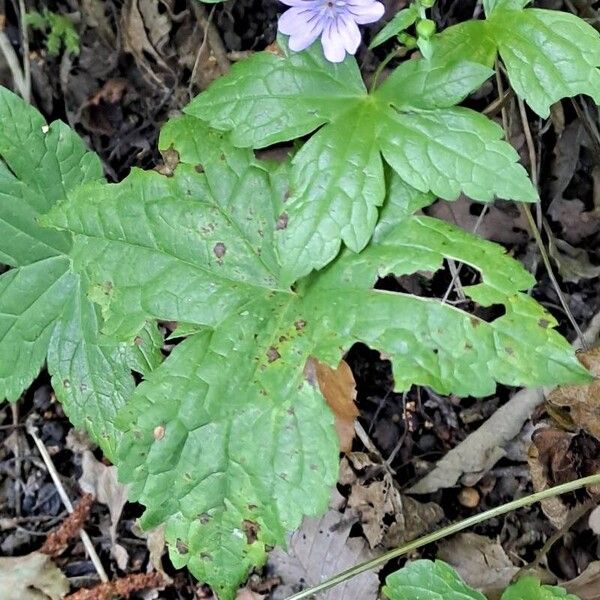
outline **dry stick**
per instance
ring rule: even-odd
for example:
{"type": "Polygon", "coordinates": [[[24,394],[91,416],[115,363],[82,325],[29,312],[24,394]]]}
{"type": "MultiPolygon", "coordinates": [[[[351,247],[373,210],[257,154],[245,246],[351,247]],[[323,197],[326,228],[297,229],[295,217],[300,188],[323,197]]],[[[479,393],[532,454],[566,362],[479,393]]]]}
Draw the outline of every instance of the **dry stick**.
{"type": "Polygon", "coordinates": [[[17,55],[13,47],[4,30],[0,30],[0,50],[6,61],[12,76],[14,83],[16,89],[23,99],[26,99],[28,92],[28,87],[25,81],[25,77],[17,55]]]}
{"type": "Polygon", "coordinates": [[[31,97],[31,69],[29,51],[29,41],[28,28],[26,20],[27,8],[26,10],[25,0],[19,0],[19,8],[20,14],[19,18],[20,22],[21,40],[24,83],[24,88],[25,94],[22,98],[28,103],[30,103],[31,97]]]}
{"type": "Polygon", "coordinates": [[[475,515],[429,534],[384,554],[376,558],[353,567],[325,581],[318,585],[304,590],[287,598],[286,600],[300,600],[316,595],[365,572],[376,568],[395,558],[405,555],[412,551],[424,546],[455,534],[490,519],[498,517],[513,511],[559,495],[577,490],[589,486],[600,484],[600,474],[597,474],[553,487],[513,501],[503,505],[475,515]]]}
{"type": "MultiPolygon", "coordinates": [[[[61,499],[65,507],[69,513],[73,513],[74,508],[63,486],[58,473],[48,452],[44,444],[37,434],[36,428],[31,423],[27,423],[27,431],[34,441],[50,475],[61,499]]],[[[92,542],[85,530],[81,529],[80,533],[80,537],[87,552],[102,582],[107,583],[109,579],[95,550],[92,542]]]]}
{"type": "MultiPolygon", "coordinates": [[[[462,263],[456,268],[455,266],[450,283],[442,299],[441,303],[444,304],[448,301],[448,298],[451,292],[454,287],[462,269],[464,263],[462,263]]],[[[477,219],[472,231],[472,233],[476,233],[484,218],[489,208],[489,204],[486,204],[477,219]]],[[[464,291],[463,294],[464,297],[464,291]]]]}

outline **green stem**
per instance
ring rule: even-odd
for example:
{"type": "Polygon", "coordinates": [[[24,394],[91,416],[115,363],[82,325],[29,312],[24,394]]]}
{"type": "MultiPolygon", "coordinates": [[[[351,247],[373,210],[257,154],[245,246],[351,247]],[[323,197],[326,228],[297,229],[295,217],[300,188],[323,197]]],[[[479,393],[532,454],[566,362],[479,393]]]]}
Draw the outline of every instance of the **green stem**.
{"type": "Polygon", "coordinates": [[[377,86],[377,84],[383,70],[391,60],[397,56],[402,56],[403,51],[405,55],[407,49],[404,47],[400,47],[395,49],[386,56],[383,60],[378,66],[373,76],[372,82],[369,90],[372,95],[377,86]]]}
{"type": "Polygon", "coordinates": [[[392,559],[406,554],[416,549],[454,534],[492,518],[497,517],[512,511],[565,493],[574,491],[586,486],[596,485],[600,484],[600,474],[596,474],[544,490],[470,517],[459,522],[438,530],[384,554],[376,558],[353,567],[315,586],[288,597],[286,600],[299,600],[313,596],[318,593],[325,591],[362,573],[380,566],[392,559]]]}

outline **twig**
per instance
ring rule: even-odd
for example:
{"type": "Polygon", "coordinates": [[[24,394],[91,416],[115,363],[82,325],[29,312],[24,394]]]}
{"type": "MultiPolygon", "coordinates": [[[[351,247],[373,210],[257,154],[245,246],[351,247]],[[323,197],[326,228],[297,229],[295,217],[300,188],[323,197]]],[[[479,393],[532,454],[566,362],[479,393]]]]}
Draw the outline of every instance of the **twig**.
{"type": "Polygon", "coordinates": [[[20,14],[19,18],[20,22],[22,58],[23,65],[24,85],[25,94],[22,98],[28,103],[30,103],[31,97],[31,69],[29,51],[29,41],[28,28],[26,20],[27,8],[26,10],[25,0],[19,0],[19,8],[20,14]]]}
{"type": "MultiPolygon", "coordinates": [[[[452,278],[446,291],[442,299],[441,303],[444,304],[448,301],[449,296],[453,289],[463,267],[464,263],[461,263],[457,268],[456,265],[452,274],[452,278]]],[[[473,228],[472,232],[474,235],[477,231],[489,209],[489,205],[486,204],[477,219],[473,228]]],[[[464,293],[461,286],[462,299],[464,299],[464,293]]]]}
{"type": "Polygon", "coordinates": [[[28,101],[28,88],[23,71],[16,53],[4,30],[0,30],[0,50],[5,59],[11,73],[15,87],[19,94],[23,99],[28,101]]]}
{"type": "MultiPolygon", "coordinates": [[[[44,444],[37,434],[36,429],[32,422],[27,421],[27,431],[34,441],[50,475],[61,499],[65,507],[69,513],[74,513],[74,508],[60,480],[60,477],[44,444]]],[[[95,550],[91,540],[83,528],[80,532],[80,537],[87,552],[102,582],[109,582],[108,577],[95,550]]]]}

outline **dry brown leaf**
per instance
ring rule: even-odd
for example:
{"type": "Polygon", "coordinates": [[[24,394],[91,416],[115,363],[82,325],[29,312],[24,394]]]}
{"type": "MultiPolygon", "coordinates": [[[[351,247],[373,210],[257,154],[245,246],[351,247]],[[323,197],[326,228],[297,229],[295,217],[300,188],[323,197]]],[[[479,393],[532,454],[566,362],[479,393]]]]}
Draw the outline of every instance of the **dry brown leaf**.
{"type": "Polygon", "coordinates": [[[600,561],[596,561],[589,564],[585,570],[576,578],[561,584],[570,594],[574,594],[581,600],[600,600],[600,561]]]}
{"type": "Polygon", "coordinates": [[[336,370],[311,357],[307,362],[305,373],[308,380],[313,384],[317,380],[320,390],[335,416],[335,425],[340,441],[340,448],[342,452],[350,452],[355,433],[354,428],[354,422],[359,413],[355,403],[356,397],[355,381],[351,369],[343,359],[336,370]]]}
{"type": "Polygon", "coordinates": [[[267,597],[263,594],[259,594],[253,591],[249,587],[245,587],[239,590],[238,589],[236,596],[236,600],[262,600],[267,597]]]}
{"type": "Polygon", "coordinates": [[[111,554],[123,571],[127,567],[128,555],[124,547],[117,543],[117,528],[123,508],[127,500],[128,490],[126,486],[118,482],[116,466],[109,467],[98,461],[90,451],[85,451],[82,456],[82,475],[78,482],[84,492],[92,494],[98,502],[107,506],[109,510],[111,523],[107,530],[111,540],[111,554]]]}
{"type": "Polygon", "coordinates": [[[12,598],[20,600],[61,600],[69,592],[69,583],[65,576],[55,565],[49,557],[37,551],[28,555],[20,557],[0,557],[0,598],[8,600],[12,598]]]}
{"type": "Polygon", "coordinates": [[[550,236],[549,240],[548,249],[550,255],[555,262],[562,277],[565,281],[577,283],[582,279],[592,279],[600,276],[600,266],[592,264],[590,260],[590,256],[587,250],[575,247],[565,241],[550,236]]]}
{"type": "Polygon", "coordinates": [[[468,585],[482,591],[487,597],[507,588],[513,577],[519,570],[511,561],[500,544],[492,539],[472,533],[463,533],[442,542],[438,547],[437,557],[454,567],[468,585]]]}
{"type": "MultiPolygon", "coordinates": [[[[511,245],[525,243],[529,237],[527,223],[522,213],[514,206],[504,203],[496,205],[489,205],[488,212],[479,223],[477,230],[478,235],[497,242],[511,245]]],[[[429,214],[436,217],[458,225],[462,228],[472,231],[479,219],[479,215],[470,211],[475,204],[462,195],[457,201],[451,203],[441,202],[434,204],[429,210],[429,214]]]]}
{"type": "MultiPolygon", "coordinates": [[[[336,510],[331,510],[320,519],[305,519],[300,529],[291,535],[286,553],[282,548],[277,548],[271,553],[268,565],[270,573],[281,578],[282,584],[272,591],[271,600],[282,600],[301,589],[320,583],[325,579],[373,557],[364,539],[348,537],[354,521],[336,510]]],[[[369,571],[339,585],[318,596],[320,600],[346,600],[353,598],[364,600],[376,600],[379,586],[379,579],[375,571],[369,571]]]]}
{"type": "Polygon", "coordinates": [[[396,487],[390,473],[375,463],[365,453],[353,453],[342,460],[340,471],[340,483],[352,486],[348,501],[348,505],[359,517],[363,532],[371,548],[392,548],[417,538],[432,528],[444,516],[441,509],[436,503],[422,503],[401,494],[396,487]]]}
{"type": "Polygon", "coordinates": [[[571,417],[575,424],[600,440],[600,346],[587,351],[578,352],[577,356],[582,365],[587,368],[596,379],[589,384],[583,385],[565,385],[557,387],[548,396],[549,402],[558,406],[570,408],[571,417]]]}
{"type": "MultiPolygon", "coordinates": [[[[560,497],[558,496],[541,501],[541,508],[552,524],[558,529],[564,526],[568,517],[569,510],[560,497]]],[[[550,487],[544,467],[541,462],[539,456],[539,452],[535,445],[532,445],[529,452],[528,461],[533,487],[536,492],[542,491],[550,487]]]]}
{"type": "Polygon", "coordinates": [[[126,0],[122,6],[120,28],[123,39],[123,46],[125,50],[131,54],[142,71],[149,79],[163,87],[164,83],[156,73],[157,66],[169,73],[170,69],[150,40],[140,7],[140,0],[126,0]],[[148,56],[156,63],[154,65],[149,61],[148,56]]]}

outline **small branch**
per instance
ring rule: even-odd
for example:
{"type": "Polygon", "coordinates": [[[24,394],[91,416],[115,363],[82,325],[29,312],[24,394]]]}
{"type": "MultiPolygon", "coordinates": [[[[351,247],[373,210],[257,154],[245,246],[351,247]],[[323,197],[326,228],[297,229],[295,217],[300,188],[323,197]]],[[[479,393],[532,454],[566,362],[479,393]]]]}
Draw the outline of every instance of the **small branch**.
{"type": "MultiPolygon", "coordinates": [[[[37,430],[30,420],[27,424],[27,431],[34,441],[50,475],[57,489],[59,495],[65,507],[69,513],[74,513],[74,508],[60,480],[60,477],[44,444],[37,434],[37,430]]],[[[109,582],[108,577],[95,550],[91,540],[86,532],[82,529],[80,532],[80,537],[87,552],[102,582],[109,582]]]]}
{"type": "Polygon", "coordinates": [[[21,43],[23,68],[24,82],[23,81],[25,94],[22,98],[29,104],[31,100],[31,69],[29,51],[29,42],[28,27],[26,21],[27,8],[26,10],[25,0],[19,0],[21,43]]]}
{"type": "Polygon", "coordinates": [[[26,83],[24,74],[15,51],[4,30],[0,30],[0,50],[5,59],[11,73],[16,91],[17,91],[24,100],[28,101],[28,87],[26,83]]]}

